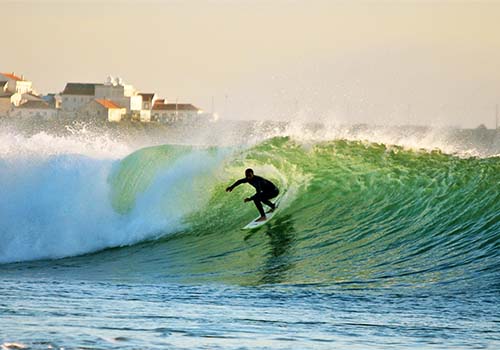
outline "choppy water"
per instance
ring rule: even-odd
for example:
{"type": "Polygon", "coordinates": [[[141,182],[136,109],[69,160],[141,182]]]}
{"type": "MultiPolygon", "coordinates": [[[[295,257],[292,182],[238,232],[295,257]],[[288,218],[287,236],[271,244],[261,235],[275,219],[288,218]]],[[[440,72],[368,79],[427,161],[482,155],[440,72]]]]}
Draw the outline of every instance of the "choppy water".
{"type": "Polygon", "coordinates": [[[493,154],[480,157],[449,155],[440,151],[418,150],[386,143],[340,139],[306,141],[280,135],[260,141],[251,146],[190,146],[160,145],[129,151],[120,147],[122,155],[112,157],[105,153],[32,152],[22,156],[5,155],[0,161],[0,340],[5,348],[162,349],[166,348],[277,349],[388,348],[471,349],[500,347],[500,159],[493,154]],[[229,194],[223,190],[248,168],[278,184],[285,196],[274,220],[256,231],[241,231],[241,227],[257,215],[254,206],[241,201],[254,189],[242,185],[229,194]]]}

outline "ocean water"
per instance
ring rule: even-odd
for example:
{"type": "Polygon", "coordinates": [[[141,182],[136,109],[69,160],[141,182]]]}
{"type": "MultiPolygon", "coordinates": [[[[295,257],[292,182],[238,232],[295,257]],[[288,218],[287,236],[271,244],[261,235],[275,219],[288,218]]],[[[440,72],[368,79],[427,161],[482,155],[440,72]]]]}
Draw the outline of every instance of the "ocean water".
{"type": "Polygon", "coordinates": [[[0,135],[0,344],[3,349],[464,349],[500,349],[500,134],[489,134],[486,143],[480,131],[425,134],[411,134],[405,129],[364,133],[338,129],[333,134],[317,127],[314,131],[253,125],[261,130],[243,144],[232,130],[217,139],[206,130],[181,142],[125,142],[103,135],[74,134],[54,136],[43,132],[23,136],[10,131],[0,135]],[[242,175],[246,167],[278,184],[284,196],[277,214],[270,223],[252,232],[240,229],[258,214],[253,204],[241,201],[254,190],[244,184],[228,194],[223,190],[242,175]]]}

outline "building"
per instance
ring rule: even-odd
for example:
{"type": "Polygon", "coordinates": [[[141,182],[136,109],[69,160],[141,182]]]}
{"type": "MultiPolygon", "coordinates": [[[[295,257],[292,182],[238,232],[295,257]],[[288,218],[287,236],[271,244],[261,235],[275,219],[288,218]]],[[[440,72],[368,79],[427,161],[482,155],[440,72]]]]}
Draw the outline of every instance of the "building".
{"type": "MultiPolygon", "coordinates": [[[[157,95],[154,93],[139,93],[140,96],[141,94],[142,100],[142,110],[151,110],[153,106],[157,100],[157,95]]],[[[162,100],[162,103],[164,103],[164,100],[162,100]]]]}
{"type": "Polygon", "coordinates": [[[38,115],[42,116],[53,115],[52,110],[63,118],[99,119],[115,122],[121,121],[125,117],[143,122],[149,122],[153,120],[168,123],[193,120],[198,121],[204,120],[204,115],[202,111],[191,104],[168,104],[165,99],[159,99],[155,93],[139,93],[132,85],[124,83],[121,78],[108,77],[104,83],[77,83],[73,82],[67,83],[63,91],[59,94],[50,94],[43,96],[37,96],[33,89],[31,83],[13,74],[2,73],[0,77],[0,115],[9,115],[12,111],[14,115],[38,115]],[[46,110],[47,105],[51,111],[46,110]],[[24,105],[20,109],[15,108],[24,105]]]}
{"type": "Polygon", "coordinates": [[[151,114],[152,114],[152,119],[159,122],[168,123],[173,123],[183,121],[188,121],[195,120],[202,111],[198,108],[191,104],[164,103],[160,103],[158,102],[153,106],[151,114]]]}
{"type": "Polygon", "coordinates": [[[58,110],[56,108],[52,108],[49,104],[44,101],[40,100],[30,100],[18,106],[14,106],[11,111],[10,116],[17,117],[31,117],[47,119],[52,119],[57,117],[58,110]]]}
{"type": "Polygon", "coordinates": [[[24,79],[24,77],[20,77],[12,73],[0,73],[0,116],[8,116],[16,106],[18,106],[36,96],[32,86],[32,82],[24,79]]]}
{"type": "Polygon", "coordinates": [[[95,90],[95,98],[97,99],[110,100],[123,107],[126,108],[127,114],[132,116],[139,115],[142,108],[142,96],[136,91],[132,85],[124,84],[121,78],[117,78],[113,79],[110,75],[104,84],[96,85],[95,90]]]}
{"type": "Polygon", "coordinates": [[[23,76],[19,77],[13,73],[0,73],[0,82],[7,82],[7,86],[6,91],[13,93],[17,93],[21,94],[33,92],[32,82],[25,80],[23,76]]]}
{"type": "Polygon", "coordinates": [[[151,120],[151,112],[152,108],[156,102],[157,100],[157,95],[154,93],[139,93],[139,94],[142,98],[142,109],[141,109],[139,118],[141,122],[150,122],[151,120]]]}
{"type": "Polygon", "coordinates": [[[75,113],[95,99],[95,93],[96,87],[103,84],[89,83],[67,83],[65,88],[61,94],[61,101],[62,99],[61,107],[63,112],[68,113],[75,113]]]}
{"type": "Polygon", "coordinates": [[[79,114],[82,114],[89,118],[93,118],[97,120],[105,120],[111,122],[117,122],[121,121],[123,117],[127,114],[126,108],[120,106],[113,101],[104,99],[93,99],[80,109],[79,114]]]}

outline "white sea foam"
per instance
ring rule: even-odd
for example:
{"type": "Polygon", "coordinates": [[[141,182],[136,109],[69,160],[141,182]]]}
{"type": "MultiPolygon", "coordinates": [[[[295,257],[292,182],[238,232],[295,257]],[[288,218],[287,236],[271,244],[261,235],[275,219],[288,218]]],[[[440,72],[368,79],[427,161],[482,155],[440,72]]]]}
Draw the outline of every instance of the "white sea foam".
{"type": "Polygon", "coordinates": [[[27,136],[21,133],[13,131],[4,131],[0,132],[0,158],[41,157],[64,154],[78,154],[101,159],[116,159],[125,156],[131,152],[131,148],[127,144],[113,140],[108,134],[98,134],[82,129],[73,133],[60,136],[53,135],[46,132],[40,132],[27,136]]]}
{"type": "Polygon", "coordinates": [[[193,180],[201,175],[210,173],[221,161],[221,157],[209,157],[203,152],[195,152],[179,159],[171,166],[158,172],[153,183],[136,198],[135,206],[129,213],[118,214],[111,205],[109,175],[113,170],[114,160],[106,159],[97,159],[81,155],[54,155],[47,157],[24,157],[20,159],[5,159],[0,161],[0,263],[49,258],[58,258],[88,253],[106,248],[127,245],[176,231],[182,228],[184,216],[202,206],[208,195],[205,188],[206,182],[193,180]]]}

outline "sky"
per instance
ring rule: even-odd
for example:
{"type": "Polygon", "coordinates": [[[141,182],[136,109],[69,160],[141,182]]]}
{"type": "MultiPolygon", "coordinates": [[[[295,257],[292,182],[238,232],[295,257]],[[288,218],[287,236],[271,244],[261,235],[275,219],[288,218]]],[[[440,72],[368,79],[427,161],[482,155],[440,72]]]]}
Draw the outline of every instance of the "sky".
{"type": "Polygon", "coordinates": [[[192,103],[207,111],[215,111],[224,119],[269,119],[320,122],[394,124],[475,127],[482,123],[491,128],[495,126],[495,106],[500,103],[500,1],[378,1],[262,0],[98,1],[0,0],[3,30],[0,60],[0,71],[17,73],[33,81],[40,93],[61,92],[67,82],[104,82],[108,75],[119,76],[142,92],[154,92],[170,101],[192,103]]]}

